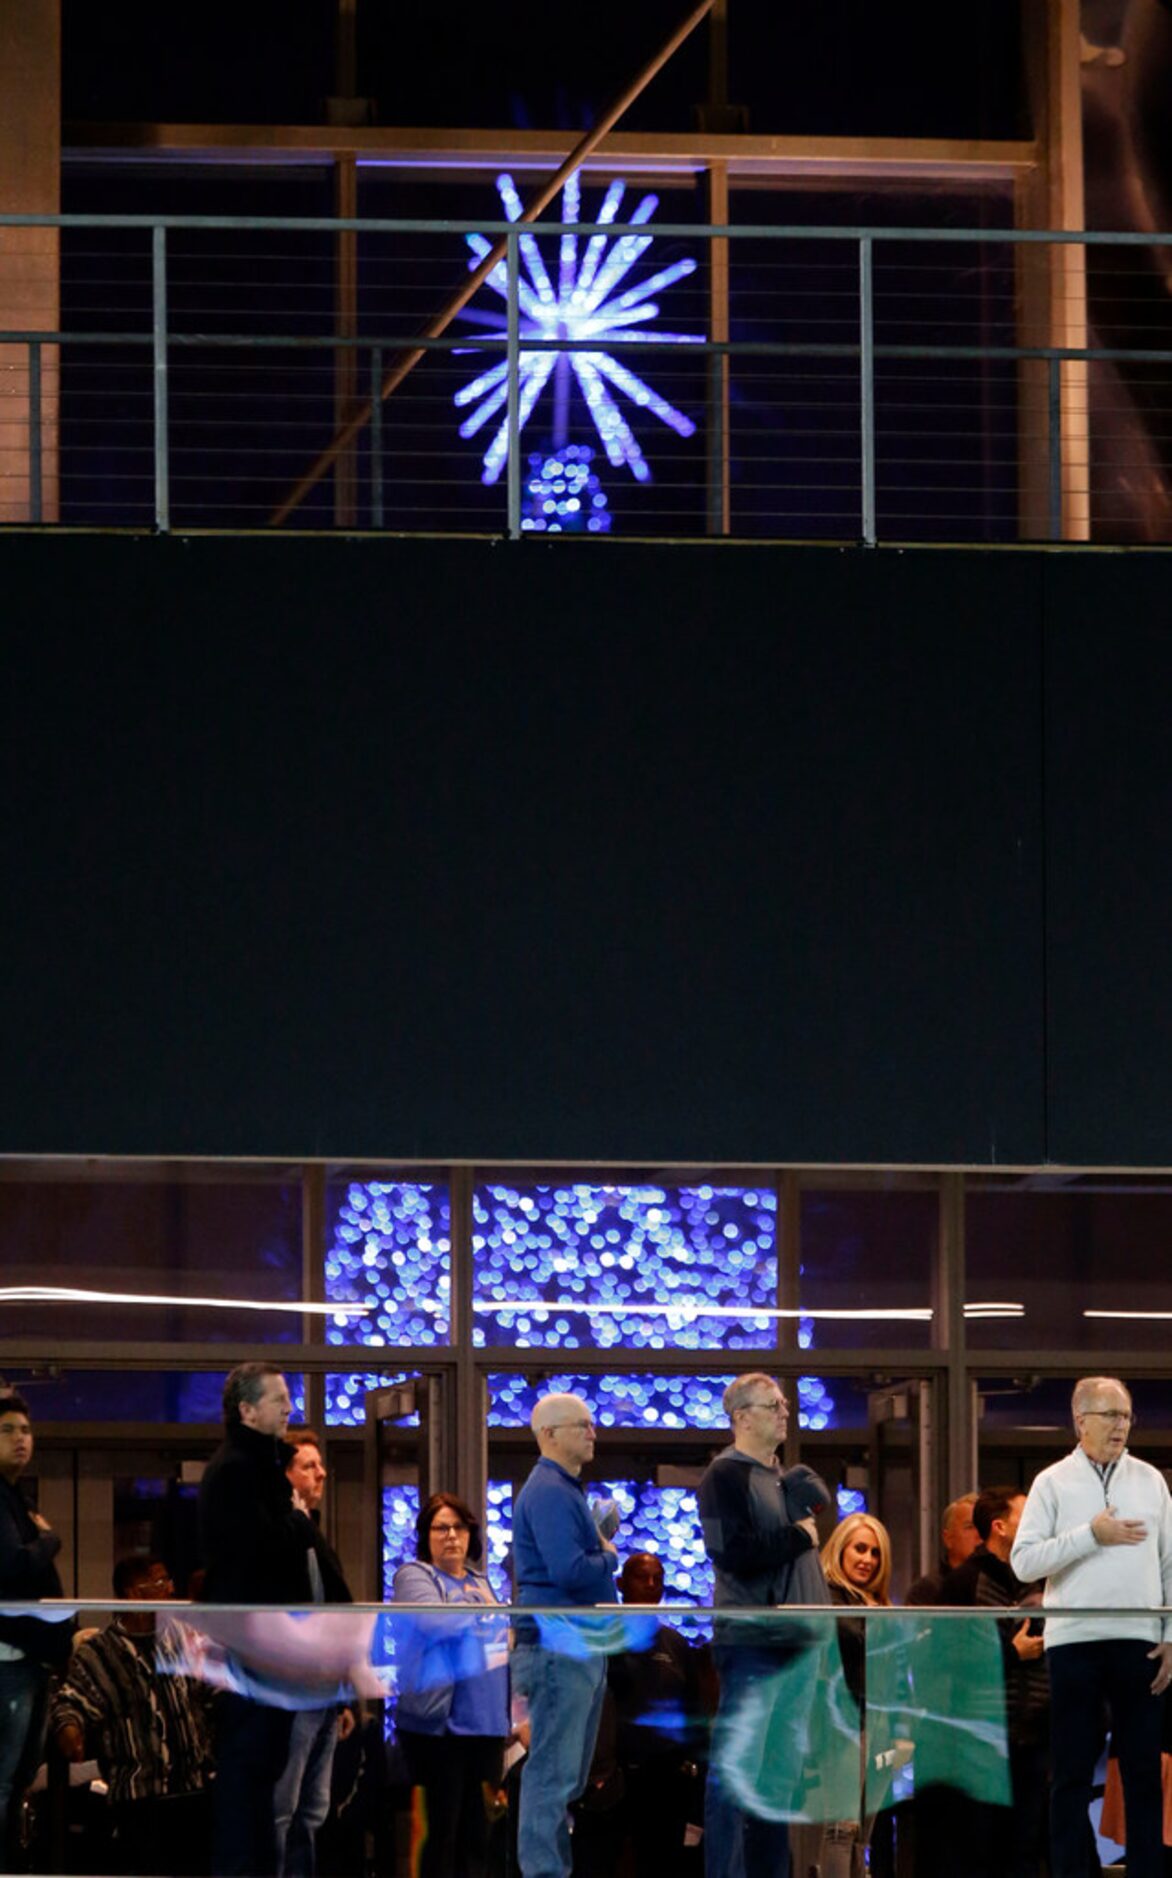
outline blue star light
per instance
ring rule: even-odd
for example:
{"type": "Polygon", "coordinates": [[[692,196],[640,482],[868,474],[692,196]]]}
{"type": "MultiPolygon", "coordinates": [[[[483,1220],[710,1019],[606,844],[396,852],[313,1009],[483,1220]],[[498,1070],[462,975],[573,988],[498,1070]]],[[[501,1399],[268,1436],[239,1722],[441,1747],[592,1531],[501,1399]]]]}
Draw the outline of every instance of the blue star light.
{"type": "MultiPolygon", "coordinates": [[[[612,341],[701,344],[703,335],[650,330],[647,323],[658,317],[659,306],[651,297],[695,271],[696,260],[683,258],[620,291],[629,272],[652,245],[652,235],[589,236],[580,252],[578,235],[571,230],[560,236],[556,287],[533,232],[517,237],[526,275],[518,281],[520,336],[550,342],[612,341]]],[[[607,350],[562,352],[552,349],[520,352],[519,423],[523,428],[552,378],[554,395],[553,446],[558,451],[567,443],[571,382],[577,383],[610,464],[628,467],[638,481],[650,481],[651,472],[636,437],[613,395],[616,390],[685,438],[694,435],[695,424],[607,350]]],[[[454,395],[457,408],[474,407],[459,427],[461,438],[472,438],[506,407],[508,393],[505,360],[479,374],[454,395]]],[[[497,482],[509,455],[507,417],[502,417],[483,455],[483,483],[497,482]]],[[[561,220],[567,225],[579,222],[580,177],[574,172],[563,190],[561,220]]],[[[517,222],[523,206],[511,177],[503,173],[496,181],[507,220],[517,222]]],[[[482,323],[485,341],[503,344],[507,317],[493,310],[466,315],[482,323]]],[[[616,179],[607,190],[596,220],[601,226],[615,222],[626,188],[616,179]]],[[[508,270],[502,260],[488,277],[488,284],[507,302],[509,291],[508,270]]],[[[648,222],[659,202],[649,193],[628,218],[633,227],[648,222]]],[[[492,245],[478,233],[465,236],[476,266],[492,245]]]]}

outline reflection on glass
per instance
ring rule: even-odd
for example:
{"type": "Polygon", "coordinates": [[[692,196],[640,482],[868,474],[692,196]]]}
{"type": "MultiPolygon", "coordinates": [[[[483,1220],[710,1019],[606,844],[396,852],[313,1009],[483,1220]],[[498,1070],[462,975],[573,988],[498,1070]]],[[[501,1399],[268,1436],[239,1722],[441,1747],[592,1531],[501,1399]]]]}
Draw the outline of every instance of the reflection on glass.
{"type": "MultiPolygon", "coordinates": [[[[906,1758],[913,1773],[902,1789],[920,1797],[937,1787],[1001,1810],[1011,1805],[1003,1654],[997,1612],[970,1611],[947,1616],[870,1607],[847,1618],[823,1608],[788,1607],[784,1610],[725,1610],[716,1614],[717,1670],[726,1685],[718,1728],[709,1745],[712,1766],[735,1806],[765,1821],[835,1823],[872,1818],[891,1800],[896,1766],[906,1758]],[[842,1629],[847,1622],[865,1631],[865,1678],[854,1688],[843,1666],[842,1629]]],[[[394,1663],[409,1636],[416,1661],[420,1618],[391,1604],[380,1611],[212,1613],[194,1605],[166,1621],[174,1626],[171,1667],[282,1708],[307,1707],[360,1690],[395,1696],[394,1663]]],[[[707,1652],[704,1624],[713,1614],[667,1603],[541,1614],[543,1648],[573,1658],[630,1659],[657,1647],[661,1626],[671,1627],[687,1648],[707,1652]]],[[[437,1604],[427,1609],[427,1651],[433,1674],[450,1680],[483,1673],[484,1651],[469,1640],[499,1649],[506,1608],[437,1604]]],[[[697,1709],[682,1718],[689,1731],[714,1713],[715,1686],[710,1668],[692,1684],[697,1709]]]]}
{"type": "MultiPolygon", "coordinates": [[[[641,1856],[637,1869],[686,1869],[666,1862],[704,1818],[719,1838],[723,1806],[789,1843],[799,1870],[818,1863],[827,1878],[862,1868],[857,1857],[840,1864],[839,1851],[866,1848],[866,1869],[885,1878],[907,1866],[902,1836],[911,1827],[921,1849],[939,1832],[940,1870],[990,1873],[1011,1869],[1009,1850],[1030,1798],[1013,1780],[1016,1721],[1007,1697],[1003,1610],[936,1613],[885,1608],[722,1610],[714,1648],[706,1629],[714,1614],[652,1597],[596,1611],[558,1611],[541,1620],[543,1647],[571,1663],[604,1660],[613,1720],[608,1753],[623,1773],[611,1822],[625,1844],[640,1847],[640,1815],[653,1821],[660,1848],[658,1867],[641,1856]],[[641,1775],[652,1759],[671,1774],[658,1793],[641,1775]],[[854,1671],[845,1645],[848,1626],[858,1646],[854,1671]]],[[[392,1719],[405,1693],[408,1705],[494,1679],[520,1695],[519,1658],[508,1648],[509,1609],[470,1603],[429,1603],[425,1608],[227,1611],[176,1604],[166,1575],[127,1610],[159,1609],[153,1675],[193,1677],[262,1705],[294,1712],[360,1696],[385,1700],[392,1719]]],[[[409,1493],[400,1500],[402,1552],[414,1553],[414,1501],[409,1493]]],[[[109,1612],[84,1606],[80,1622],[102,1625],[109,1612]]]]}

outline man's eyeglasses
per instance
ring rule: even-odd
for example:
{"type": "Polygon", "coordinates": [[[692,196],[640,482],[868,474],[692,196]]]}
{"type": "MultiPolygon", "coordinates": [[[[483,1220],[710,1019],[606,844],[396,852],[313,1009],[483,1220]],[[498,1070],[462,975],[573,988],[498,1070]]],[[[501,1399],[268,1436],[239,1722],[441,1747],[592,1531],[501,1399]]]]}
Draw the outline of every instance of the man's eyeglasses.
{"type": "Polygon", "coordinates": [[[1107,1420],[1116,1425],[1133,1424],[1136,1418],[1132,1411],[1086,1409],[1080,1412],[1085,1416],[1093,1415],[1107,1420]]]}
{"type": "Polygon", "coordinates": [[[765,1401],[748,1402],[740,1406],[746,1410],[760,1408],[776,1414],[780,1414],[788,1409],[788,1402],[784,1397],[765,1401]]]}
{"type": "Polygon", "coordinates": [[[551,1425],[550,1432],[562,1429],[595,1432],[595,1423],[589,1419],[579,1419],[551,1425]]]}

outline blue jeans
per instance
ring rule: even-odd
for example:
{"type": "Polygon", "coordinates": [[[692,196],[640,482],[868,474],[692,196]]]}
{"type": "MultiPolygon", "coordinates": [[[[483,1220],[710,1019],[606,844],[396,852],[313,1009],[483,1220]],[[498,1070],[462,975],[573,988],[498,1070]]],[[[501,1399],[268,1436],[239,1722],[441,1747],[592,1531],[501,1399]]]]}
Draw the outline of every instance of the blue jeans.
{"type": "Polygon", "coordinates": [[[522,1878],[569,1878],[572,1862],[568,1806],[585,1791],[593,1757],[606,1682],[606,1657],[573,1657],[533,1644],[522,1644],[512,1656],[512,1689],[528,1699],[532,1742],[521,1772],[518,1849],[522,1878]]]}
{"type": "Polygon", "coordinates": [[[333,1706],[322,1709],[300,1710],[293,1715],[288,1762],[273,1791],[279,1878],[315,1878],[315,1835],[329,1813],[332,1769],[337,1735],[338,1708],[333,1706]]]}
{"type": "Polygon", "coordinates": [[[20,1801],[40,1762],[47,1710],[48,1670],[27,1658],[13,1660],[0,1660],[0,1872],[14,1870],[13,1852],[20,1801]]]}

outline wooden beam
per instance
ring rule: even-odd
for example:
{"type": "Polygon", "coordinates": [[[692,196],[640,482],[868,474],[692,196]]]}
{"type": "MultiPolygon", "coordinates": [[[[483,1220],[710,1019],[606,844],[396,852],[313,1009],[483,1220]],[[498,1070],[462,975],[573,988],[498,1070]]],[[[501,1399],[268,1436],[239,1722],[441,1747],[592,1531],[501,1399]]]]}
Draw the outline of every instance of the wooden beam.
{"type": "MultiPolygon", "coordinates": [[[[60,141],[60,0],[0,7],[0,213],[59,213],[60,141]]],[[[57,435],[59,365],[57,347],[14,344],[0,347],[0,523],[54,522],[58,520],[57,435]]],[[[0,229],[0,327],[28,332],[59,330],[59,231],[54,228],[25,227],[0,229]]]]}
{"type": "MultiPolygon", "coordinates": [[[[1024,9],[1026,67],[1039,163],[1034,171],[1020,173],[1014,190],[1017,227],[1077,232],[1085,227],[1080,62],[1079,0],[1038,0],[1024,9]]],[[[1019,510],[1021,535],[1030,539],[1088,540],[1090,536],[1090,452],[1087,367],[1083,361],[1062,361],[1053,376],[1046,361],[1023,361],[1019,369],[1019,510]]],[[[1080,348],[1087,345],[1086,248],[1077,243],[1051,246],[1023,245],[1016,252],[1020,344],[1080,348]]]]}
{"type": "MultiPolygon", "coordinates": [[[[693,175],[720,161],[740,185],[818,174],[855,178],[952,179],[967,186],[975,182],[1009,182],[1039,165],[1040,151],[1033,140],[913,139],[726,134],[694,131],[671,133],[609,132],[582,165],[592,172],[644,170],[693,175]]],[[[380,126],[327,126],[72,122],[65,127],[65,157],[75,159],[99,159],[131,152],[179,157],[330,162],[343,155],[396,166],[473,169],[501,162],[544,169],[565,159],[574,147],[575,135],[558,131],[380,126]]]]}

